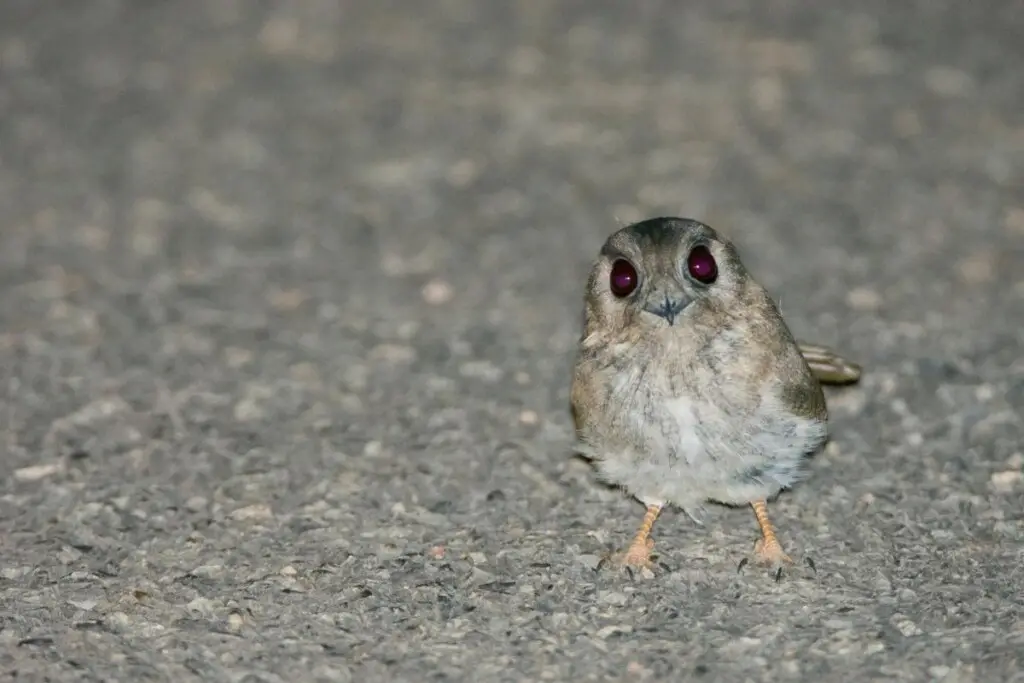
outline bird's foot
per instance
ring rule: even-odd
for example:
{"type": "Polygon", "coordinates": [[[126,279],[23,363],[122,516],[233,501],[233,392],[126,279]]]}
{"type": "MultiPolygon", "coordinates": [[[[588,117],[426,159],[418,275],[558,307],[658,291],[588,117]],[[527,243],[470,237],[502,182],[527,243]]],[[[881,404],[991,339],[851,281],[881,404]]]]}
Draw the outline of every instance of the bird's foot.
{"type": "Polygon", "coordinates": [[[757,563],[772,570],[774,577],[777,583],[781,579],[784,567],[793,565],[794,561],[785,553],[780,544],[774,537],[767,541],[763,538],[759,538],[755,543],[754,548],[754,558],[757,563]]]}
{"type": "Polygon", "coordinates": [[[652,538],[648,538],[643,541],[636,541],[630,545],[628,549],[624,552],[614,555],[611,559],[616,566],[623,567],[629,567],[635,569],[653,569],[652,553],[655,543],[652,538]]]}
{"type": "Polygon", "coordinates": [[[759,564],[775,568],[785,565],[792,565],[794,562],[783,550],[780,543],[774,539],[770,542],[766,542],[764,538],[760,538],[755,542],[754,549],[754,555],[759,564]]]}
{"type": "Polygon", "coordinates": [[[654,557],[652,553],[654,545],[653,539],[649,538],[643,541],[634,541],[625,551],[607,554],[600,562],[599,567],[606,565],[627,572],[632,578],[637,572],[650,577],[654,571],[654,557]]]}

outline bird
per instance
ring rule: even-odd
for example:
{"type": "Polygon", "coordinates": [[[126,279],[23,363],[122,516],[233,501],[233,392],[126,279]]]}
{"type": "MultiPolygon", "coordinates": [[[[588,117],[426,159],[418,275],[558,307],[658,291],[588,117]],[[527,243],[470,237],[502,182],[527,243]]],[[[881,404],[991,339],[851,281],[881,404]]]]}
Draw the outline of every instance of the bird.
{"type": "Polygon", "coordinates": [[[841,385],[859,382],[863,368],[826,346],[796,341],[769,293],[747,271],[733,242],[699,220],[663,215],[621,227],[605,240],[587,278],[582,327],[572,374],[571,407],[577,453],[595,465],[599,478],[631,495],[646,507],[643,519],[629,547],[609,558],[619,567],[654,570],[652,528],[665,507],[678,507],[696,522],[704,521],[707,502],[751,507],[760,530],[752,558],[743,557],[740,568],[751,559],[772,569],[778,581],[784,566],[792,564],[768,515],[768,501],[806,477],[808,460],[823,449],[829,437],[828,414],[822,384],[841,385]]]}

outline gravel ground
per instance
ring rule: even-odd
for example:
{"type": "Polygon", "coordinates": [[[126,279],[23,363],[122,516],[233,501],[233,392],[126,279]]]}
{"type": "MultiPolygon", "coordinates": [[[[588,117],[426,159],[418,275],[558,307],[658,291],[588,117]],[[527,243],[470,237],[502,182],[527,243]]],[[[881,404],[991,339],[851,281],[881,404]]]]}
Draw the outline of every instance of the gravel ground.
{"type": "Polygon", "coordinates": [[[1024,527],[1020,411],[1024,409],[1024,50],[1024,16],[1017,2],[815,3],[777,0],[509,3],[190,0],[51,4],[9,0],[0,11],[0,368],[5,391],[0,489],[0,680],[97,681],[872,681],[1024,681],[1024,527]],[[607,234],[624,222],[662,213],[699,217],[731,237],[802,339],[835,345],[867,367],[861,386],[828,392],[834,439],[806,482],[772,506],[785,545],[817,566],[774,580],[758,568],[735,569],[757,535],[750,510],[714,507],[704,527],[671,512],[655,528],[663,567],[652,580],[594,568],[602,554],[627,542],[643,514],[638,504],[600,485],[573,453],[567,393],[586,270],[607,234]]]}

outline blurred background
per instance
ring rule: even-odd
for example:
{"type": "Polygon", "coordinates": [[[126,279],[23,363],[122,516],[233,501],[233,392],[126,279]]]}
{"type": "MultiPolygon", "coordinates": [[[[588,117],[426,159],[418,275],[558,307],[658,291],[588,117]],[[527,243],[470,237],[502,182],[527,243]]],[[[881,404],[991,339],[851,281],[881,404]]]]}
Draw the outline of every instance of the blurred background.
{"type": "Polygon", "coordinates": [[[96,1],[61,5],[9,0],[0,14],[0,376],[7,386],[0,461],[1,631],[23,672],[188,672],[211,680],[253,668],[279,674],[315,664],[323,681],[458,672],[471,661],[481,682],[514,670],[535,677],[634,675],[779,676],[855,670],[864,675],[995,671],[1023,649],[1019,591],[1022,494],[1019,413],[1024,406],[1021,321],[1024,314],[1024,12],[1018,2],[633,2],[96,1]],[[735,561],[754,537],[747,511],[719,510],[704,529],[678,514],[659,523],[658,541],[675,572],[655,589],[633,594],[584,572],[591,559],[634,530],[637,508],[572,460],[568,389],[587,269],[606,236],[623,224],[659,214],[702,219],[732,239],[801,339],[832,345],[866,367],[861,386],[829,393],[835,440],[808,483],[780,501],[776,525],[825,570],[796,608],[782,592],[765,594],[779,631],[770,638],[733,584],[735,561]],[[592,656],[577,634],[602,643],[622,621],[659,632],[592,656]],[[844,646],[823,645],[811,664],[800,653],[840,629],[844,646]],[[511,576],[506,596],[475,588],[511,576]],[[825,624],[845,604],[847,625],[825,624]],[[686,616],[665,611],[685,601],[686,616]]]}

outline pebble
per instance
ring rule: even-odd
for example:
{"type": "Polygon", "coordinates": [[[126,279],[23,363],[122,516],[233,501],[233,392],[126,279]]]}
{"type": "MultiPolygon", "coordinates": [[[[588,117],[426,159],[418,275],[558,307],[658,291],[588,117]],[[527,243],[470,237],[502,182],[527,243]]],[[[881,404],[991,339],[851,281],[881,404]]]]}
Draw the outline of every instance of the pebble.
{"type": "Polygon", "coordinates": [[[459,372],[463,377],[481,380],[487,382],[496,382],[502,378],[504,374],[503,369],[489,361],[481,360],[479,361],[468,361],[462,364],[459,368],[459,372]]]}
{"type": "Polygon", "coordinates": [[[186,606],[187,610],[207,616],[214,614],[216,607],[216,603],[212,600],[200,597],[192,600],[186,606]]]}
{"type": "Polygon", "coordinates": [[[244,625],[244,618],[239,614],[234,612],[229,615],[228,620],[228,627],[233,631],[240,631],[244,625]]]}
{"type": "Polygon", "coordinates": [[[417,357],[417,352],[412,346],[398,344],[384,343],[372,348],[369,354],[370,361],[372,361],[396,364],[406,364],[415,361],[417,357]]]}
{"type": "Polygon", "coordinates": [[[949,67],[939,66],[928,69],[925,75],[925,84],[934,94],[945,97],[953,97],[965,95],[972,85],[972,79],[970,75],[962,70],[949,67]]]}
{"type": "Polygon", "coordinates": [[[1007,210],[1003,222],[1007,232],[1014,235],[1024,235],[1024,207],[1014,207],[1007,210]]]}
{"type": "Polygon", "coordinates": [[[209,564],[207,565],[201,565],[196,567],[191,570],[190,574],[198,578],[216,578],[222,575],[224,568],[222,565],[214,564],[209,564]]]}
{"type": "Polygon", "coordinates": [[[256,504],[238,509],[231,514],[232,518],[239,521],[258,520],[264,520],[272,518],[273,514],[269,505],[263,504],[256,504]]]}
{"type": "Polygon", "coordinates": [[[882,301],[881,295],[876,291],[872,289],[864,287],[855,287],[848,292],[846,299],[849,306],[855,310],[869,312],[878,310],[881,307],[882,301]]]}
{"type": "Polygon", "coordinates": [[[454,291],[451,285],[445,281],[438,279],[432,279],[422,287],[421,294],[425,302],[431,305],[441,305],[450,301],[454,295],[454,291]]]}
{"type": "Polygon", "coordinates": [[[632,626],[628,625],[609,625],[598,630],[596,634],[600,639],[605,639],[613,635],[621,633],[624,634],[628,634],[633,632],[632,626]]]}
{"type": "Polygon", "coordinates": [[[598,602],[605,604],[617,606],[622,606],[626,604],[628,600],[628,596],[623,593],[615,591],[601,591],[598,595],[598,602]]]}
{"type": "Polygon", "coordinates": [[[1024,479],[1024,474],[1018,470],[1007,470],[994,473],[990,476],[990,482],[993,488],[1001,492],[1009,492],[1024,479]]]}
{"type": "Polygon", "coordinates": [[[901,619],[895,623],[895,627],[900,631],[900,633],[906,637],[911,637],[921,635],[923,632],[914,622],[908,619],[901,619]]]}
{"type": "Polygon", "coordinates": [[[15,480],[26,482],[37,481],[57,473],[62,469],[60,464],[56,463],[50,463],[50,464],[30,466],[18,469],[14,473],[15,480]]]}

